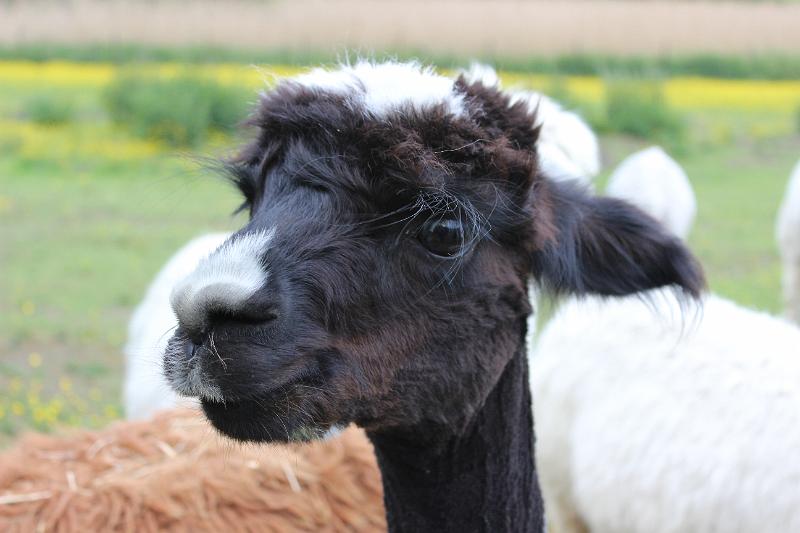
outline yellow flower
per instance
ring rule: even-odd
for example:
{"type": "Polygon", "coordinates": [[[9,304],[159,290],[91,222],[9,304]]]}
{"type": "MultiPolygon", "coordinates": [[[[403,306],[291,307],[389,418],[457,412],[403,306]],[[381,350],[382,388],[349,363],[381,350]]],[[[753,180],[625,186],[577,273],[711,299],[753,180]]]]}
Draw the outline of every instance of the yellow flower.
{"type": "Polygon", "coordinates": [[[72,389],[72,384],[71,380],[67,377],[63,376],[59,378],[59,387],[62,392],[67,393],[71,391],[72,389]]]}
{"type": "Polygon", "coordinates": [[[13,415],[18,416],[18,417],[23,415],[25,411],[25,407],[22,403],[18,401],[14,401],[11,405],[11,411],[13,415]]]}
{"type": "Polygon", "coordinates": [[[20,312],[25,316],[30,316],[34,314],[35,310],[35,305],[31,300],[26,300],[21,303],[20,308],[20,312]]]}
{"type": "Polygon", "coordinates": [[[28,357],[28,362],[29,366],[33,368],[37,368],[41,366],[42,362],[42,356],[37,352],[31,352],[28,357]]]}
{"type": "Polygon", "coordinates": [[[46,409],[42,407],[35,407],[32,411],[32,418],[34,422],[40,424],[46,420],[46,409]]]}
{"type": "Polygon", "coordinates": [[[4,196],[0,196],[0,213],[2,213],[10,211],[13,205],[11,199],[8,197],[4,196]]]}
{"type": "Polygon", "coordinates": [[[38,394],[36,392],[30,391],[26,396],[26,400],[28,404],[28,405],[33,407],[39,405],[40,403],[38,394]]]}
{"type": "Polygon", "coordinates": [[[89,398],[93,401],[98,402],[101,398],[101,392],[98,388],[94,387],[89,390],[89,398]]]}

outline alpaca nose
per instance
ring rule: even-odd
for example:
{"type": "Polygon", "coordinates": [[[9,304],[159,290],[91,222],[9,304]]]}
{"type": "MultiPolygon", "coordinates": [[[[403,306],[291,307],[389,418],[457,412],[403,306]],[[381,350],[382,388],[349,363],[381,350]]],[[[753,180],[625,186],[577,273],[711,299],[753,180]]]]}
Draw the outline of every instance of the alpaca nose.
{"type": "Polygon", "coordinates": [[[196,344],[201,345],[212,328],[219,323],[227,321],[253,323],[264,321],[274,317],[274,310],[257,296],[264,291],[270,273],[263,260],[274,231],[260,231],[234,235],[209,256],[200,261],[195,271],[178,283],[173,289],[170,300],[181,330],[196,344]]]}
{"type": "Polygon", "coordinates": [[[203,303],[205,310],[200,318],[190,315],[180,319],[178,332],[188,339],[187,350],[191,352],[185,355],[192,356],[200,348],[212,342],[211,335],[228,327],[234,327],[244,325],[264,325],[277,318],[278,314],[275,298],[271,291],[264,289],[260,290],[245,300],[242,304],[235,308],[214,299],[214,291],[241,291],[240,287],[215,287],[210,296],[197,295],[197,300],[203,303]]]}

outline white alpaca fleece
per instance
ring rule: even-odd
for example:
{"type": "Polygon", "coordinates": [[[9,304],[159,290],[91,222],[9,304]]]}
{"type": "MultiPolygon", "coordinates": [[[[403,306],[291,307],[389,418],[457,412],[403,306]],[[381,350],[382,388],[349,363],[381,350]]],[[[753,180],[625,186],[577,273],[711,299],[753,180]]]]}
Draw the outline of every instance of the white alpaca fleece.
{"type": "Polygon", "coordinates": [[[194,271],[175,285],[170,298],[170,302],[181,326],[191,330],[200,330],[206,328],[209,313],[216,311],[237,312],[245,302],[263,286],[267,279],[268,274],[261,262],[261,258],[266,251],[274,235],[274,230],[268,230],[235,235],[224,243],[214,252],[201,260],[194,271]]]}
{"type": "Polygon", "coordinates": [[[660,147],[654,146],[632,154],[620,163],[610,177],[606,192],[610,196],[626,200],[636,205],[655,218],[674,234],[684,239],[688,237],[696,215],[697,207],[695,195],[688,177],[683,169],[660,147]]]}
{"type": "Polygon", "coordinates": [[[776,234],[783,265],[783,286],[786,316],[800,325],[800,159],[792,171],[784,198],[778,214],[776,234]]]}
{"type": "MultiPolygon", "coordinates": [[[[583,119],[575,113],[564,109],[560,104],[543,94],[529,91],[511,90],[512,102],[523,101],[529,108],[537,111],[537,124],[541,126],[539,141],[537,146],[542,170],[550,178],[560,180],[571,180],[576,179],[588,185],[600,170],[600,152],[597,137],[583,119]]],[[[460,72],[468,82],[479,82],[490,87],[500,87],[499,77],[493,68],[485,64],[473,63],[468,70],[460,72]]]]}
{"type": "Polygon", "coordinates": [[[134,312],[128,326],[128,339],[124,349],[126,361],[123,400],[126,417],[130,419],[147,418],[159,410],[174,407],[179,402],[176,394],[171,390],[163,376],[162,360],[168,341],[177,326],[177,320],[170,304],[170,296],[176,284],[193,272],[201,260],[219,247],[231,235],[224,233],[203,235],[191,241],[174,254],[152,281],[143,299],[134,312]]]}
{"type": "Polygon", "coordinates": [[[529,107],[536,109],[538,122],[541,126],[539,148],[545,171],[551,171],[549,175],[557,179],[562,178],[577,177],[588,184],[600,172],[600,154],[599,145],[596,135],[581,117],[574,112],[563,109],[561,105],[545,95],[532,92],[516,92],[515,97],[528,103],[529,107]],[[575,166],[571,169],[565,168],[559,171],[558,167],[548,167],[549,162],[547,152],[561,151],[563,157],[575,166]]]}
{"type": "Polygon", "coordinates": [[[544,496],[547,519],[553,531],[607,533],[743,533],[800,531],[800,330],[782,319],[749,310],[716,296],[708,296],[696,317],[691,310],[681,318],[681,307],[671,291],[653,291],[648,299],[632,298],[568,300],[541,332],[530,362],[537,436],[537,465],[544,496]]]}
{"type": "Polygon", "coordinates": [[[453,79],[437,74],[432,67],[422,67],[418,62],[389,62],[375,63],[359,59],[354,65],[344,65],[334,70],[316,68],[307,73],[294,78],[293,81],[311,89],[317,89],[347,96],[353,99],[353,104],[361,107],[367,112],[376,117],[384,117],[401,107],[410,106],[419,109],[444,104],[450,113],[457,116],[466,114],[464,95],[455,91],[453,79]]]}

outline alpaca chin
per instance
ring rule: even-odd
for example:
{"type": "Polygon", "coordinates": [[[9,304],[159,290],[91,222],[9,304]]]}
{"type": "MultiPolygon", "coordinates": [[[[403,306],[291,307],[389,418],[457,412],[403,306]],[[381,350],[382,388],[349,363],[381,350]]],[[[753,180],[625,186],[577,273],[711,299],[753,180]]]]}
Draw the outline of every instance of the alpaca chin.
{"type": "Polygon", "coordinates": [[[330,425],[309,423],[308,418],[293,413],[290,400],[284,400],[292,394],[287,391],[280,390],[264,394],[257,397],[235,401],[225,401],[201,400],[202,409],[211,423],[219,432],[228,437],[241,442],[307,442],[330,439],[340,433],[342,426],[336,424],[330,425]]]}

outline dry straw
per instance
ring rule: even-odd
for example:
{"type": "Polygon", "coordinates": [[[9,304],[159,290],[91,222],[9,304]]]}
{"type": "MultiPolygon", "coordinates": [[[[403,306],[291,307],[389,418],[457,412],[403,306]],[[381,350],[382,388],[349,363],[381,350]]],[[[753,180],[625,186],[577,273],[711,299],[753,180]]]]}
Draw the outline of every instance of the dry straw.
{"type": "Polygon", "coordinates": [[[380,477],[371,446],[362,432],[352,428],[331,442],[281,447],[233,445],[216,436],[203,419],[190,410],[163,414],[148,422],[120,422],[104,430],[59,437],[32,434],[22,438],[14,448],[0,455],[0,530],[11,532],[49,531],[66,532],[107,531],[151,532],[158,531],[270,531],[384,531],[385,524],[380,477]]]}

